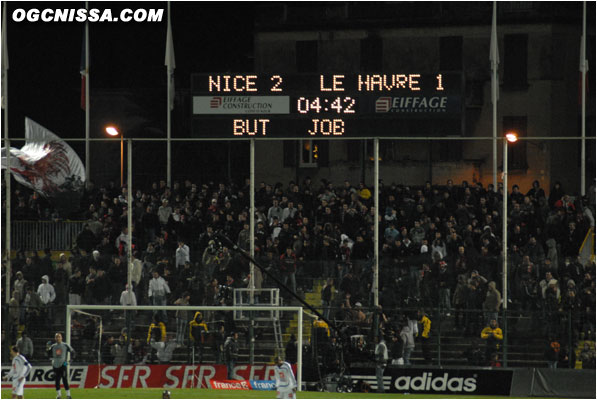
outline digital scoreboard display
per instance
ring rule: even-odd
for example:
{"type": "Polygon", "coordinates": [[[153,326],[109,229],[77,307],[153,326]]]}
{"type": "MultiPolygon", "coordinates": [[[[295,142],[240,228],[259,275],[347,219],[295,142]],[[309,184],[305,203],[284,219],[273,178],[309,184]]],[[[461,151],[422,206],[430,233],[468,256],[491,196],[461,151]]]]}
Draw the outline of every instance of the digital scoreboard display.
{"type": "Polygon", "coordinates": [[[433,74],[406,73],[386,74],[362,74],[197,74],[192,76],[192,133],[194,137],[233,139],[257,138],[262,139],[292,138],[297,139],[394,137],[410,134],[426,129],[443,130],[450,134],[460,134],[460,120],[462,113],[462,74],[433,74]]]}

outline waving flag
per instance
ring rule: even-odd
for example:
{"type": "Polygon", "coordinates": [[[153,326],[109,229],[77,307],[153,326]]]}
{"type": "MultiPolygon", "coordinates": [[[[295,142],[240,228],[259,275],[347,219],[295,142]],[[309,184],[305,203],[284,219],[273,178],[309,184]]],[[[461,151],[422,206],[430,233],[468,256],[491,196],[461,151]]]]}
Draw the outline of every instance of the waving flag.
{"type": "Polygon", "coordinates": [[[590,262],[595,262],[595,232],[594,228],[590,228],[583,242],[579,251],[579,256],[582,266],[586,265],[590,262]]]}
{"type": "Polygon", "coordinates": [[[26,144],[20,149],[13,148],[7,149],[2,147],[2,156],[1,165],[2,169],[10,167],[10,171],[15,180],[48,198],[59,197],[63,194],[82,191],[85,179],[85,169],[79,157],[69,145],[52,132],[27,117],[25,123],[25,134],[26,144]],[[10,151],[10,166],[7,166],[6,151],[10,151]]]}

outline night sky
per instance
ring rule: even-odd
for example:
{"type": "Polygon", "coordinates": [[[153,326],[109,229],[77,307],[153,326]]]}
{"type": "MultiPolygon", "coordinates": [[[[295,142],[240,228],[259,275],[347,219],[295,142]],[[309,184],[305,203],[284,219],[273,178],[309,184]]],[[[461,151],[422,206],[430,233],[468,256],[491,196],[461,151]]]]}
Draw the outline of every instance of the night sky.
{"type": "MultiPolygon", "coordinates": [[[[85,2],[8,2],[8,36],[9,70],[8,75],[9,129],[11,137],[23,137],[24,116],[28,116],[63,137],[84,137],[84,112],[80,107],[80,91],[81,85],[80,68],[84,23],[13,22],[10,15],[17,8],[28,10],[34,8],[85,8],[85,2]]],[[[125,8],[164,8],[163,22],[89,23],[91,95],[94,89],[146,88],[163,89],[165,103],[166,71],[164,64],[167,20],[167,2],[89,2],[89,8],[111,9],[114,16],[125,8]]],[[[213,2],[171,2],[172,24],[176,62],[175,79],[177,88],[189,88],[190,73],[238,69],[240,64],[247,64],[253,41],[253,3],[213,2]]]]}
{"type": "MultiPolygon", "coordinates": [[[[24,117],[29,117],[64,138],[85,138],[85,112],[80,108],[81,94],[80,62],[85,23],[79,22],[14,22],[11,17],[14,9],[85,8],[85,2],[7,2],[8,14],[7,32],[9,61],[8,84],[9,131],[11,138],[24,137],[24,117]]],[[[104,118],[106,109],[126,109],[123,113],[144,123],[127,133],[132,137],[166,137],[166,69],[164,65],[167,21],[167,2],[124,2],[89,2],[89,8],[110,9],[115,17],[123,8],[164,8],[164,16],[161,22],[89,22],[90,46],[91,137],[103,136],[103,120],[98,120],[98,114],[104,118]],[[128,103],[120,103],[121,99],[104,95],[109,90],[134,92],[128,103]],[[94,106],[94,94],[105,93],[101,100],[104,109],[94,106]]],[[[179,2],[171,2],[171,17],[176,59],[175,81],[178,94],[189,88],[191,73],[220,72],[245,72],[252,71],[255,10],[256,2],[179,2]]],[[[173,176],[183,178],[198,175],[200,179],[214,173],[226,178],[226,169],[240,171],[237,180],[247,173],[248,157],[246,143],[207,142],[175,143],[172,148],[173,162],[173,176]],[[231,162],[226,162],[229,153],[231,162]]],[[[136,143],[133,149],[134,172],[153,181],[157,173],[165,175],[165,142],[136,143]]],[[[92,144],[92,178],[119,179],[119,143],[96,143],[92,144]],[[108,166],[112,168],[101,177],[93,176],[108,166]]],[[[178,103],[173,113],[173,137],[189,135],[188,121],[191,105],[178,103]]],[[[84,161],[84,142],[69,142],[84,161]]],[[[594,2],[588,2],[589,21],[594,13],[594,2]]],[[[22,143],[12,141],[12,146],[21,147],[22,143]]]]}
{"type": "MultiPolygon", "coordinates": [[[[106,115],[118,110],[124,121],[114,121],[124,126],[125,137],[166,137],[166,95],[167,91],[166,68],[164,64],[167,23],[167,2],[89,2],[89,8],[111,9],[113,16],[118,16],[122,9],[164,8],[162,22],[89,22],[91,116],[90,137],[102,137],[106,115]],[[111,89],[126,96],[107,95],[111,89]]],[[[9,133],[12,138],[24,138],[24,117],[29,117],[63,138],[85,138],[85,112],[81,108],[81,82],[80,67],[85,24],[81,22],[16,22],[11,19],[14,9],[85,8],[85,2],[8,2],[7,30],[9,62],[8,83],[9,133]]],[[[175,85],[179,94],[190,86],[191,73],[223,71],[252,71],[254,2],[171,2],[171,17],[176,60],[175,85]]],[[[173,142],[172,149],[173,178],[227,179],[231,176],[227,167],[243,172],[248,161],[248,154],[243,143],[210,142],[190,143],[173,142]],[[231,154],[232,164],[226,163],[226,154],[231,154]]],[[[152,181],[165,178],[166,162],[166,145],[162,142],[135,142],[133,146],[133,167],[138,185],[147,185],[152,181]]],[[[91,142],[91,177],[97,184],[119,179],[119,144],[112,142],[91,142]]],[[[172,116],[172,137],[187,136],[187,104],[176,103],[172,116]]],[[[85,158],[84,143],[69,141],[84,163],[85,158]]],[[[24,142],[12,141],[11,147],[21,147],[24,142]]]]}

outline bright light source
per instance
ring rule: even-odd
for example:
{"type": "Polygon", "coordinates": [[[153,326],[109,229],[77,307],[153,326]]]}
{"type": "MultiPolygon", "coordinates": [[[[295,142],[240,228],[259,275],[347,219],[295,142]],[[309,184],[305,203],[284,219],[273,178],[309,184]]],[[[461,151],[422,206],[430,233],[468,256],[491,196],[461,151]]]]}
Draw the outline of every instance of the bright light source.
{"type": "Polygon", "coordinates": [[[113,126],[107,126],[105,129],[106,133],[111,136],[116,136],[120,135],[120,134],[117,128],[113,126]]]}
{"type": "Polygon", "coordinates": [[[517,142],[518,138],[517,134],[515,133],[510,132],[505,135],[506,139],[511,143],[513,143],[517,142]]]}

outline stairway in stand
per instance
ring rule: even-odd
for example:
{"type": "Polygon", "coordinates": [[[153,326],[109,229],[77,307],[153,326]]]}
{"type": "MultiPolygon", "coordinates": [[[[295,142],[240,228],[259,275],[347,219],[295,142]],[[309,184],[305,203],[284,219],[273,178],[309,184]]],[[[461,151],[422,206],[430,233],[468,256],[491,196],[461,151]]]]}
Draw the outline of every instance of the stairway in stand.
{"type": "MultiPolygon", "coordinates": [[[[321,279],[313,280],[313,290],[304,294],[304,300],[310,305],[316,308],[321,313],[321,291],[326,280],[321,279]]],[[[282,334],[284,346],[285,347],[289,340],[292,334],[298,337],[298,317],[297,313],[293,313],[293,317],[290,321],[283,334],[282,334]]],[[[303,344],[307,344],[310,340],[313,319],[304,313],[303,318],[303,344]]],[[[306,313],[312,314],[309,310],[305,309],[306,313]]]]}

